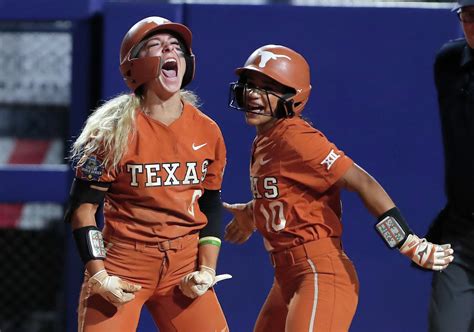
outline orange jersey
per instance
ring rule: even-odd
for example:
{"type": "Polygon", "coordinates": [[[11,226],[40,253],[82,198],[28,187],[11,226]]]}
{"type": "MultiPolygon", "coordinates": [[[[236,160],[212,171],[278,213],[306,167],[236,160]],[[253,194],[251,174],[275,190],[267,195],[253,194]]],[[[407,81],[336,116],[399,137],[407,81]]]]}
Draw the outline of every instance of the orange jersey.
{"type": "Polygon", "coordinates": [[[226,150],[222,134],[218,126],[214,121],[190,104],[185,104],[182,115],[178,119],[168,126],[150,118],[138,110],[136,117],[136,133],[130,137],[127,151],[121,160],[117,171],[102,169],[95,156],[90,157],[84,165],[76,169],[76,176],[83,179],[112,183],[104,202],[105,227],[108,234],[144,242],[153,242],[180,237],[203,228],[207,222],[205,215],[199,210],[198,199],[206,189],[220,191],[226,159],[226,150]]]}
{"type": "Polygon", "coordinates": [[[279,120],[275,126],[255,138],[252,149],[252,158],[250,167],[251,185],[254,201],[254,214],[257,227],[264,237],[267,250],[272,251],[280,251],[312,240],[329,237],[340,237],[342,232],[340,190],[333,186],[353,164],[352,160],[327,139],[324,135],[305,121],[299,118],[279,120]]]}

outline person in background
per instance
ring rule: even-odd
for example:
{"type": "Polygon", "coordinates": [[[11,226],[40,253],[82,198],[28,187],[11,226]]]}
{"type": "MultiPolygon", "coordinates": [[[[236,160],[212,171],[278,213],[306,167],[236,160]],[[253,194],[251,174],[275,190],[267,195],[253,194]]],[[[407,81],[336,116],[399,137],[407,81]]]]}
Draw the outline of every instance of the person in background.
{"type": "Polygon", "coordinates": [[[453,259],[453,251],[449,244],[437,245],[415,235],[392,200],[376,180],[355,163],[323,134],[301,117],[311,91],[309,65],[302,55],[289,48],[279,45],[266,45],[254,51],[242,67],[236,69],[239,80],[231,84],[230,107],[245,111],[245,121],[256,128],[256,136],[253,142],[250,165],[250,183],[253,199],[245,204],[223,204],[234,216],[226,228],[225,239],[233,243],[243,243],[250,237],[256,227],[262,235],[275,272],[274,282],[255,324],[254,332],[299,332],[303,331],[334,332],[348,331],[358,303],[359,282],[354,266],[342,248],[341,241],[342,230],[340,193],[344,189],[356,192],[369,211],[377,218],[376,229],[390,248],[397,248],[399,252],[423,268],[439,271],[444,270],[453,259]]]}
{"type": "Polygon", "coordinates": [[[78,331],[136,331],[142,307],[146,305],[160,332],[191,331],[228,331],[226,320],[213,288],[216,281],[216,268],[220,244],[221,201],[220,192],[226,159],[226,150],[222,134],[217,124],[196,108],[197,98],[193,93],[182,89],[193,80],[195,63],[191,47],[192,33],[186,26],[156,16],[144,18],[131,27],[123,39],[120,51],[120,71],[132,94],[124,94],[111,99],[92,113],[72,148],[71,158],[75,163],[75,177],[65,218],[71,224],[79,253],[86,267],[79,303],[78,331]],[[97,228],[95,216],[98,206],[104,202],[104,227],[102,231],[97,228]]]}
{"type": "Polygon", "coordinates": [[[445,43],[436,56],[434,67],[434,78],[437,92],[444,148],[445,173],[444,178],[447,201],[446,205],[435,220],[428,231],[427,238],[433,241],[445,241],[451,243],[455,253],[455,259],[443,273],[434,274],[432,280],[432,290],[429,311],[429,332],[474,331],[474,157],[472,153],[474,149],[474,0],[460,0],[453,10],[459,18],[465,37],[445,43]]]}

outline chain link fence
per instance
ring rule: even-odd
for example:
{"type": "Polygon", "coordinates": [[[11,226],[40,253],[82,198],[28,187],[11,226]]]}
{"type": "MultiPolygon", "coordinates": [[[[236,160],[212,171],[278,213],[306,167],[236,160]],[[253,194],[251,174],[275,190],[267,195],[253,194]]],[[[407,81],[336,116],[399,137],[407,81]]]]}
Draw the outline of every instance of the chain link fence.
{"type": "MultiPolygon", "coordinates": [[[[36,230],[0,229],[0,263],[1,267],[0,272],[0,299],[0,332],[61,332],[63,300],[62,287],[63,271],[62,266],[63,258],[63,237],[57,226],[46,229],[36,230]]],[[[58,224],[60,220],[52,220],[54,224],[58,224]]]]}
{"type": "MultiPolygon", "coordinates": [[[[71,79],[70,70],[72,60],[71,56],[72,42],[70,34],[66,32],[48,31],[23,31],[19,30],[13,31],[0,31],[0,61],[1,65],[0,72],[0,103],[9,104],[48,105],[60,105],[65,106],[69,105],[71,79]]],[[[16,28],[12,23],[2,28],[12,30],[16,28]]],[[[52,24],[51,28],[56,27],[52,24]]]]}
{"type": "MultiPolygon", "coordinates": [[[[68,113],[71,89],[72,39],[69,22],[44,22],[40,23],[18,22],[0,22],[0,119],[0,163],[14,167],[18,164],[64,164],[64,148],[68,125],[68,113]]],[[[56,332],[63,331],[64,296],[63,292],[64,276],[64,226],[62,222],[63,205],[49,202],[30,202],[6,203],[0,202],[0,332],[56,332]]]]}

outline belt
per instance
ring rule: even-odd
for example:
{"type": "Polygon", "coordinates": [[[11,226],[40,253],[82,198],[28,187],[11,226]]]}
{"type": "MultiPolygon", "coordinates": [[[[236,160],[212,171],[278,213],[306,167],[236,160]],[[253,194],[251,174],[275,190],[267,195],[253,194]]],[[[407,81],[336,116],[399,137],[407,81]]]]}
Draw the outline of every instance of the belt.
{"type": "Polygon", "coordinates": [[[153,242],[145,242],[113,236],[107,238],[107,242],[114,243],[128,244],[129,245],[134,246],[136,250],[141,251],[145,248],[156,248],[160,251],[164,252],[170,250],[178,250],[183,248],[195,237],[197,241],[197,234],[192,234],[172,239],[153,242]]]}
{"type": "Polygon", "coordinates": [[[342,249],[341,242],[341,238],[325,238],[307,242],[302,244],[282,251],[276,252],[270,252],[270,256],[271,262],[273,267],[286,266],[290,266],[305,258],[318,256],[326,253],[334,249],[342,249]]]}

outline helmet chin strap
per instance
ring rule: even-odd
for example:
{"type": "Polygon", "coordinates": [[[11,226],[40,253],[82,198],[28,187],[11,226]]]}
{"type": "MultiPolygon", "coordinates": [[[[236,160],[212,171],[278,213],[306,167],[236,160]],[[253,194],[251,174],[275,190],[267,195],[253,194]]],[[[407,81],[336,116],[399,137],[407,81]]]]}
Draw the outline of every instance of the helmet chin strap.
{"type": "Polygon", "coordinates": [[[275,110],[275,117],[278,118],[290,118],[294,116],[295,114],[293,106],[294,102],[292,98],[294,94],[289,93],[280,97],[277,103],[277,106],[275,110]]]}
{"type": "Polygon", "coordinates": [[[157,71],[155,76],[151,82],[149,86],[152,91],[153,91],[155,95],[161,98],[161,96],[162,88],[160,87],[159,78],[160,77],[163,65],[162,56],[158,56],[157,58],[159,58],[159,62],[157,66],[157,71]]]}

